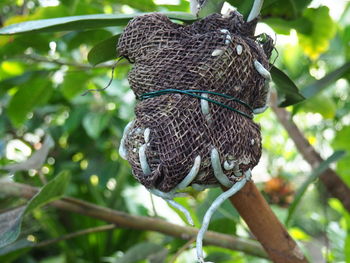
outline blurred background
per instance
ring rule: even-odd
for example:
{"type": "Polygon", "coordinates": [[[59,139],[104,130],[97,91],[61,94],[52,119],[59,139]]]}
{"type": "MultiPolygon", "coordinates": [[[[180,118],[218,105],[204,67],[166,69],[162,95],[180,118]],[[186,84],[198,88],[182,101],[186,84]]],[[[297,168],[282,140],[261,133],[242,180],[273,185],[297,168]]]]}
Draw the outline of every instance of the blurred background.
{"type": "MultiPolygon", "coordinates": [[[[135,215],[160,217],[180,225],[186,225],[183,216],[157,197],[153,197],[132,177],[129,164],[118,155],[118,148],[124,127],[134,116],[135,98],[129,87],[126,74],[132,66],[123,60],[112,73],[111,68],[115,61],[108,61],[92,66],[87,59],[89,51],[100,42],[122,32],[123,28],[116,26],[85,30],[83,22],[80,30],[0,36],[0,170],[0,181],[13,181],[39,187],[52,180],[59,173],[68,172],[71,176],[66,195],[135,215]],[[110,86],[102,92],[89,92],[82,96],[87,90],[105,88],[113,73],[114,78],[110,86]]],[[[336,150],[350,150],[350,89],[349,85],[350,33],[350,1],[302,0],[266,0],[256,34],[267,33],[275,40],[276,48],[272,56],[272,62],[292,79],[307,100],[286,108],[306,139],[325,160],[336,150]]],[[[89,234],[45,246],[16,249],[16,243],[0,249],[0,261],[28,263],[99,262],[165,262],[192,263],[196,257],[192,244],[176,255],[186,241],[152,232],[117,228],[113,230],[89,234]],[[134,253],[149,243],[157,244],[157,251],[150,252],[143,260],[125,259],[125,255],[134,253]]],[[[331,198],[322,183],[317,180],[309,186],[288,225],[289,232],[297,240],[312,262],[350,262],[350,216],[338,199],[331,198]]],[[[261,124],[264,151],[260,163],[253,171],[253,178],[281,221],[285,222],[289,208],[297,191],[313,171],[309,163],[305,161],[287,132],[270,109],[254,119],[261,124]]],[[[184,0],[0,0],[0,27],[30,20],[93,14],[132,14],[141,12],[168,11],[190,12],[189,2],[184,0]]],[[[35,211],[24,218],[20,239],[35,243],[73,233],[82,229],[100,226],[106,224],[96,219],[46,207],[35,211]]],[[[230,203],[225,203],[215,215],[208,229],[251,239],[250,232],[230,203]]],[[[221,190],[212,189],[198,193],[190,191],[191,198],[179,198],[179,202],[189,209],[198,227],[206,210],[221,190]]],[[[208,246],[205,250],[209,260],[217,262],[270,262],[238,251],[208,246]]],[[[350,155],[346,154],[332,167],[350,188],[350,155]]],[[[24,204],[25,200],[0,193],[0,212],[24,204]]],[[[224,9],[235,7],[245,15],[250,9],[252,1],[231,0],[224,4],[224,9]]]]}

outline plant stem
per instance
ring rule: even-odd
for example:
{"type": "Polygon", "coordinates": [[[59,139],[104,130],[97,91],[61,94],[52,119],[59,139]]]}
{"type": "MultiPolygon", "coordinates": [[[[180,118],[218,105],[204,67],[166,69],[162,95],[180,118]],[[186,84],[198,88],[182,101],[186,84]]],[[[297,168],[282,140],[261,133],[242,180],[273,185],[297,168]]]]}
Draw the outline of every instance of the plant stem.
{"type": "MultiPolygon", "coordinates": [[[[136,216],[92,204],[91,203],[72,198],[65,197],[60,200],[55,201],[49,204],[60,209],[81,214],[115,224],[119,227],[159,232],[167,235],[186,240],[189,240],[196,237],[198,229],[186,226],[181,226],[156,218],[141,216],[136,216]]],[[[267,258],[267,255],[258,242],[251,240],[232,236],[211,231],[207,231],[204,238],[204,243],[207,245],[211,245],[244,252],[244,253],[263,258],[267,258]]],[[[40,189],[23,184],[12,182],[5,182],[0,185],[0,193],[10,196],[22,197],[28,199],[32,198],[40,189]]]]}
{"type": "Polygon", "coordinates": [[[105,231],[115,229],[117,226],[114,224],[107,224],[109,225],[105,225],[91,228],[86,229],[71,233],[68,234],[60,237],[48,240],[46,240],[36,244],[35,245],[34,247],[42,247],[54,244],[58,242],[70,239],[84,235],[93,233],[105,231]]]}

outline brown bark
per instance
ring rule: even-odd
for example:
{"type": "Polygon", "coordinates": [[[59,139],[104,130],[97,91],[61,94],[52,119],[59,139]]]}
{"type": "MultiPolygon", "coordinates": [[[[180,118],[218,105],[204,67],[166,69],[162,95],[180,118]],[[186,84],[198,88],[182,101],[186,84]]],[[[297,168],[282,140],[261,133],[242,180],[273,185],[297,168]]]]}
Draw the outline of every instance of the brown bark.
{"type": "MultiPolygon", "coordinates": [[[[295,145],[306,161],[314,168],[324,161],[320,155],[316,151],[296,125],[292,119],[290,113],[283,108],[278,108],[276,105],[276,95],[271,93],[271,107],[280,122],[284,127],[293,141],[294,141],[295,145]]],[[[341,201],[344,207],[350,212],[350,189],[337,174],[335,171],[329,168],[320,175],[320,180],[325,186],[328,192],[334,197],[341,201]]]]}
{"type": "MultiPolygon", "coordinates": [[[[50,203],[51,206],[64,210],[88,216],[115,224],[119,227],[151,231],[162,233],[171,236],[186,240],[189,240],[197,236],[198,229],[192,227],[182,226],[170,223],[160,219],[142,216],[135,216],[122,212],[99,206],[78,199],[65,197],[60,200],[55,201],[50,203]]],[[[236,237],[211,231],[207,231],[204,238],[204,243],[207,245],[211,245],[244,252],[245,253],[259,257],[268,258],[265,252],[258,242],[251,240],[236,237]]],[[[39,189],[23,184],[11,182],[5,182],[0,184],[0,193],[10,196],[15,196],[30,199],[37,193],[39,189]]]]}
{"type": "Polygon", "coordinates": [[[284,227],[279,221],[253,182],[248,182],[240,191],[230,198],[230,200],[246,223],[251,231],[264,248],[273,262],[278,263],[303,263],[308,262],[303,253],[284,227]]]}

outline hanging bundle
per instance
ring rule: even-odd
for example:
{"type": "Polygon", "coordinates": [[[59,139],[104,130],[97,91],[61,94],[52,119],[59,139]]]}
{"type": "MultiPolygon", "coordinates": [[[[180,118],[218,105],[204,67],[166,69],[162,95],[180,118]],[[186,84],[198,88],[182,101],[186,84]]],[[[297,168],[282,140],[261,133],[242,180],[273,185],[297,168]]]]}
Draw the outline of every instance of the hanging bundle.
{"type": "MultiPolygon", "coordinates": [[[[157,13],[141,16],[130,21],[119,40],[118,46],[119,54],[135,64],[128,77],[129,83],[138,100],[135,108],[136,118],[126,126],[120,147],[120,155],[129,161],[132,167],[134,177],[151,192],[166,199],[169,203],[183,211],[191,222],[188,212],[172,199],[178,195],[177,191],[190,186],[199,190],[214,185],[222,185],[233,188],[224,198],[233,194],[250,178],[250,171],[259,161],[261,154],[260,126],[252,121],[254,114],[263,112],[266,107],[270,78],[268,60],[271,54],[271,45],[264,45],[253,36],[257,20],[245,22],[241,14],[233,10],[228,16],[213,14],[190,25],[180,25],[172,22],[164,15],[157,13]]],[[[203,221],[201,237],[197,241],[198,255],[201,259],[201,240],[209,222],[212,210],[203,221]]],[[[219,206],[223,200],[221,196],[213,206],[219,206]]],[[[267,43],[271,43],[269,37],[267,43]]]]}

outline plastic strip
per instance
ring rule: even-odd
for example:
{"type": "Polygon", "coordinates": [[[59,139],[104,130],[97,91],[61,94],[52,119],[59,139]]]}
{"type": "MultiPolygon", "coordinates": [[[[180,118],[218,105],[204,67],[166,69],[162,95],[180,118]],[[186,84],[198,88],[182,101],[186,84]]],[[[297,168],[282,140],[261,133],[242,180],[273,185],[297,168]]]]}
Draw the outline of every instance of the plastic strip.
{"type": "Polygon", "coordinates": [[[251,22],[253,20],[259,15],[263,4],[263,0],[255,0],[251,11],[249,14],[248,19],[247,17],[247,22],[251,22]]]}
{"type": "Polygon", "coordinates": [[[141,168],[143,172],[145,175],[149,175],[151,174],[151,170],[149,165],[147,161],[147,157],[145,152],[146,150],[146,146],[144,143],[139,149],[139,156],[141,168]]]}
{"type": "Polygon", "coordinates": [[[266,104],[265,106],[258,108],[254,109],[253,112],[255,114],[260,114],[264,112],[265,112],[268,107],[266,104]]]}
{"type": "MultiPolygon", "coordinates": [[[[243,179],[234,184],[231,188],[217,197],[216,199],[209,208],[206,213],[203,219],[202,225],[197,235],[196,246],[196,250],[197,254],[198,262],[205,263],[210,263],[208,262],[204,262],[203,255],[203,240],[205,233],[207,230],[212,216],[217,209],[223,202],[236,193],[241,189],[242,189],[248,180],[248,178],[243,178],[243,179]]],[[[250,174],[249,177],[250,179],[250,174]]]]}
{"type": "Polygon", "coordinates": [[[180,190],[185,188],[189,185],[190,185],[193,180],[194,180],[198,173],[200,168],[201,161],[201,157],[198,155],[195,159],[194,164],[191,169],[187,176],[175,187],[175,189],[180,190]]]}
{"type": "Polygon", "coordinates": [[[261,75],[266,79],[270,80],[271,79],[271,75],[269,71],[265,68],[264,68],[262,64],[256,60],[254,60],[254,66],[255,68],[259,73],[261,75]]]}
{"type": "Polygon", "coordinates": [[[144,140],[146,144],[149,142],[150,138],[150,129],[148,128],[147,127],[144,131],[144,140]]]}
{"type": "Polygon", "coordinates": [[[224,164],[224,169],[228,171],[233,169],[235,167],[235,163],[232,159],[232,161],[225,161],[224,164]]]}
{"type": "Polygon", "coordinates": [[[194,226],[194,223],[188,210],[184,207],[178,203],[171,199],[165,199],[165,201],[166,201],[172,206],[180,211],[184,214],[186,218],[188,223],[192,226],[194,226]]]}
{"type": "Polygon", "coordinates": [[[126,138],[129,133],[129,132],[135,121],[131,121],[125,126],[119,148],[119,154],[123,159],[127,160],[128,152],[125,146],[125,144],[126,138]]]}
{"type": "Polygon", "coordinates": [[[167,192],[163,192],[157,189],[147,189],[148,191],[157,196],[161,198],[170,204],[170,205],[179,210],[184,214],[187,220],[190,225],[194,225],[193,222],[193,221],[188,210],[184,207],[172,199],[175,197],[185,196],[181,194],[183,193],[177,193],[173,191],[167,192]]]}
{"type": "Polygon", "coordinates": [[[211,162],[214,173],[214,175],[219,182],[223,185],[227,187],[231,187],[232,185],[232,183],[228,178],[223,172],[221,165],[219,154],[216,148],[213,148],[211,152],[211,162]]]}

